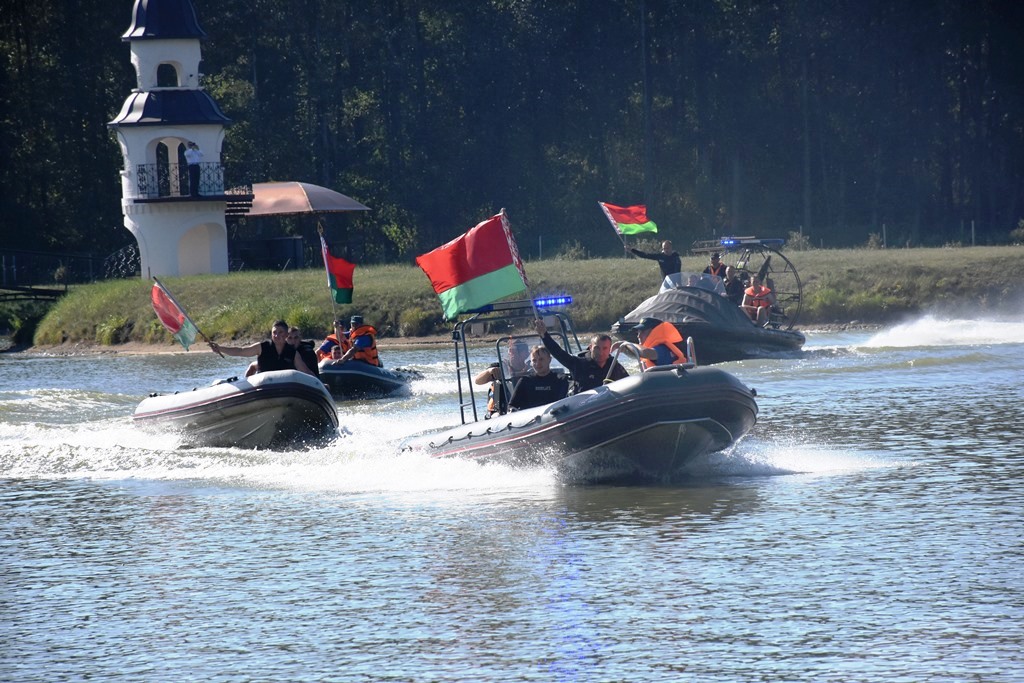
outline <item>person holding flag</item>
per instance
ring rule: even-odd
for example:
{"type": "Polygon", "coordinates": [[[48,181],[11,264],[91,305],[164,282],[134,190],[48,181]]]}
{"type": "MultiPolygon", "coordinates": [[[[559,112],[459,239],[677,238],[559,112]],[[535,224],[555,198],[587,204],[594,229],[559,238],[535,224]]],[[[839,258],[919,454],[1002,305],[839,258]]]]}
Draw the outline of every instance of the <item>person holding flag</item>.
{"type": "Polygon", "coordinates": [[[377,330],[373,326],[364,323],[362,316],[354,315],[350,321],[350,328],[348,334],[348,340],[349,348],[337,359],[332,358],[327,362],[336,363],[343,363],[353,360],[360,361],[378,367],[383,367],[376,345],[377,330]]]}
{"type": "Polygon", "coordinates": [[[316,377],[317,373],[309,368],[295,347],[287,342],[289,327],[285,321],[279,320],[273,323],[271,331],[271,340],[258,342],[242,347],[226,346],[210,341],[209,346],[215,353],[236,357],[257,357],[257,372],[263,372],[283,370],[297,370],[316,377]]]}
{"type": "Polygon", "coordinates": [[[647,217],[645,205],[636,205],[623,207],[604,202],[598,202],[603,212],[621,239],[625,236],[649,232],[657,233],[658,229],[656,223],[647,217]]]}
{"type": "Polygon", "coordinates": [[[565,351],[551,336],[543,319],[539,318],[534,321],[535,329],[544,347],[569,371],[573,381],[573,395],[602,386],[606,381],[614,381],[628,377],[628,372],[611,356],[612,340],[608,334],[595,334],[591,339],[587,352],[581,357],[565,351]]]}
{"type": "Polygon", "coordinates": [[[201,332],[170,292],[155,276],[151,293],[151,303],[158,318],[166,330],[188,351],[198,335],[210,344],[209,338],[201,332]]]}
{"type": "Polygon", "coordinates": [[[672,241],[666,240],[661,243],[661,253],[650,253],[626,246],[626,251],[635,255],[641,258],[653,260],[657,260],[663,278],[681,272],[681,257],[673,248],[672,241]]]}
{"type": "Polygon", "coordinates": [[[636,205],[623,207],[603,202],[598,202],[600,207],[622,241],[625,250],[639,257],[658,261],[663,278],[681,271],[681,259],[678,253],[673,250],[671,240],[662,242],[660,253],[648,253],[628,246],[625,241],[625,236],[650,232],[657,233],[658,229],[656,223],[648,218],[645,205],[636,205]]]}
{"type": "Polygon", "coordinates": [[[319,362],[332,359],[338,360],[348,351],[351,345],[349,338],[349,333],[347,324],[345,320],[339,318],[334,320],[334,332],[328,335],[317,349],[316,354],[319,362]]]}

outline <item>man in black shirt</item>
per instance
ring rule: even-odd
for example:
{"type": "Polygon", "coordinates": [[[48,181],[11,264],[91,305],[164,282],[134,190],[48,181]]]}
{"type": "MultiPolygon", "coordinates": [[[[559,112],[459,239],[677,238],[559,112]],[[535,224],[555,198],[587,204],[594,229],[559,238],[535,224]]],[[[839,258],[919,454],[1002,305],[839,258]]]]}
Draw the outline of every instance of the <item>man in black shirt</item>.
{"type": "Polygon", "coordinates": [[[532,349],[530,356],[534,374],[522,377],[518,380],[509,403],[511,410],[519,410],[548,404],[565,397],[568,391],[568,379],[565,375],[553,373],[550,369],[551,353],[544,346],[537,346],[532,349]]]}
{"type": "Polygon", "coordinates": [[[634,248],[626,247],[627,251],[641,258],[655,260],[658,262],[663,278],[681,271],[681,259],[679,253],[673,250],[673,246],[671,241],[666,240],[662,242],[660,253],[652,253],[644,252],[634,248]]]}
{"type": "Polygon", "coordinates": [[[547,332],[546,326],[542,319],[536,319],[535,328],[545,348],[570,372],[573,379],[573,393],[577,394],[601,386],[606,377],[612,381],[628,377],[628,372],[611,358],[612,339],[608,334],[596,334],[592,339],[587,353],[582,356],[576,356],[564,350],[547,332]]]}
{"type": "Polygon", "coordinates": [[[737,306],[741,306],[745,288],[742,282],[736,274],[732,266],[726,266],[725,282],[726,296],[737,306]]]}

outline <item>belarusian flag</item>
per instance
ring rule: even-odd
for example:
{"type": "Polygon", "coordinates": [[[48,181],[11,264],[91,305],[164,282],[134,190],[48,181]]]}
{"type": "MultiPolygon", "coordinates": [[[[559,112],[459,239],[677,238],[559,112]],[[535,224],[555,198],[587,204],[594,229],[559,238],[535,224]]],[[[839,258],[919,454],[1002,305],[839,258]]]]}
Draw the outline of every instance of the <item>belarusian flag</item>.
{"type": "Polygon", "coordinates": [[[416,262],[426,274],[439,297],[446,319],[453,319],[460,313],[473,310],[508,296],[525,291],[528,283],[520,256],[506,215],[503,209],[499,214],[480,223],[461,236],[417,258],[416,262]]]}
{"type": "Polygon", "coordinates": [[[156,281],[151,291],[151,299],[154,310],[161,323],[187,351],[194,342],[199,331],[187,315],[160,282],[156,281]]]}
{"type": "Polygon", "coordinates": [[[603,202],[598,202],[603,211],[619,235],[630,235],[647,232],[657,232],[657,225],[646,216],[646,205],[638,205],[623,207],[603,202]]]}
{"type": "Polygon", "coordinates": [[[353,277],[355,265],[344,259],[332,256],[322,233],[321,236],[322,253],[327,275],[328,285],[332,293],[333,301],[338,304],[352,303],[353,277]]]}

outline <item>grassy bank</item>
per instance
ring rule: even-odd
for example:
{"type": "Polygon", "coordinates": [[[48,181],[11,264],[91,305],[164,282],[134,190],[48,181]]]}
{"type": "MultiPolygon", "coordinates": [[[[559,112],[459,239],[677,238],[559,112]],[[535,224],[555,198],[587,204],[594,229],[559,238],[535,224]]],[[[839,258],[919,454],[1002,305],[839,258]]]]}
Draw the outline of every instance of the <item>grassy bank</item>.
{"type": "MultiPolygon", "coordinates": [[[[1024,284],[1024,246],[899,250],[815,250],[785,253],[797,268],[804,286],[800,327],[856,321],[885,324],[924,311],[959,315],[1020,311],[1018,292],[1024,284]]],[[[252,340],[264,338],[272,322],[280,317],[303,328],[308,337],[323,337],[334,315],[322,269],[298,271],[233,273],[226,275],[162,279],[205,333],[216,340],[252,340]]],[[[124,343],[171,344],[171,339],[158,322],[149,303],[150,282],[139,280],[105,282],[77,287],[49,310],[35,331],[34,344],[92,343],[115,345],[124,343]]],[[[525,264],[534,295],[568,293],[574,296],[573,317],[579,330],[603,330],[658,289],[659,277],[656,263],[632,258],[582,260],[549,260],[525,264]]],[[[360,266],[355,273],[354,304],[337,307],[339,317],[359,313],[388,337],[416,337],[447,333],[452,325],[443,321],[438,301],[422,271],[414,266],[360,266]]],[[[706,257],[684,257],[683,270],[701,270],[706,264],[706,257]]]]}

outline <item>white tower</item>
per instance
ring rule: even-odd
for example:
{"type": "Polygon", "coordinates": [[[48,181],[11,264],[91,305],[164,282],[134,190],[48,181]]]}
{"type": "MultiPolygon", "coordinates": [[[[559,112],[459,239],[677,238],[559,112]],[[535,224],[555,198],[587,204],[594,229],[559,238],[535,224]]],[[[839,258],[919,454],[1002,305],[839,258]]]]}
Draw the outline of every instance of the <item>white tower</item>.
{"type": "Polygon", "coordinates": [[[119,115],[107,124],[115,133],[123,155],[122,200],[125,227],[135,236],[139,246],[142,278],[228,272],[227,237],[225,211],[229,197],[225,195],[223,168],[220,161],[225,126],[231,123],[210,96],[199,87],[201,53],[200,40],[206,36],[198,24],[191,0],[135,0],[132,24],[121,39],[130,43],[131,59],[137,75],[137,86],[125,101],[119,115]],[[199,169],[198,197],[190,194],[189,169],[184,155],[189,142],[195,142],[203,154],[199,169]]]}

